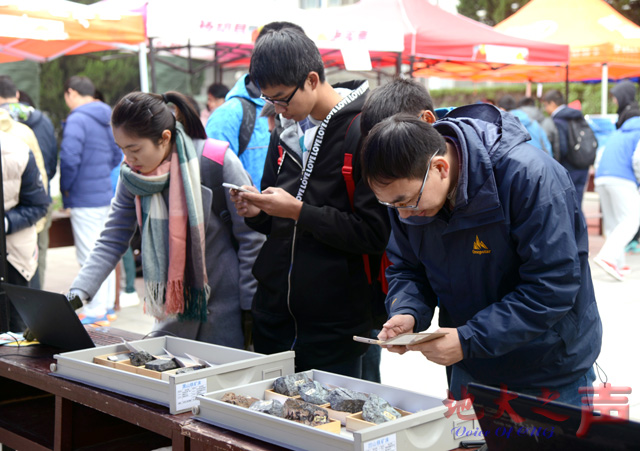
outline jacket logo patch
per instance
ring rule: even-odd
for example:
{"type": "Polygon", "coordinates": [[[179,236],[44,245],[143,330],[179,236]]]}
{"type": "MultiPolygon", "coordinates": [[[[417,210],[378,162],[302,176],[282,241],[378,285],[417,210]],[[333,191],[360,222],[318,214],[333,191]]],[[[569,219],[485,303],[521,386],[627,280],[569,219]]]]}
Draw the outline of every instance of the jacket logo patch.
{"type": "Polygon", "coordinates": [[[487,254],[491,253],[491,250],[481,241],[477,235],[476,236],[476,240],[474,241],[472,253],[475,254],[481,255],[482,254],[487,254]]]}

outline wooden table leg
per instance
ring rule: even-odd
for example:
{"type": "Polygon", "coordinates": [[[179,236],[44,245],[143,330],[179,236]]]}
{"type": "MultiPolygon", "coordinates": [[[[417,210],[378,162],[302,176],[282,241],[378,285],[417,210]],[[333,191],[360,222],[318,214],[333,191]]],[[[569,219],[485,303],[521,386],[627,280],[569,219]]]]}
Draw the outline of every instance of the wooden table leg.
{"type": "Polygon", "coordinates": [[[72,416],[73,402],[69,400],[65,399],[60,396],[55,396],[55,418],[54,441],[54,450],[59,451],[71,449],[73,433],[73,418],[72,416]]]}

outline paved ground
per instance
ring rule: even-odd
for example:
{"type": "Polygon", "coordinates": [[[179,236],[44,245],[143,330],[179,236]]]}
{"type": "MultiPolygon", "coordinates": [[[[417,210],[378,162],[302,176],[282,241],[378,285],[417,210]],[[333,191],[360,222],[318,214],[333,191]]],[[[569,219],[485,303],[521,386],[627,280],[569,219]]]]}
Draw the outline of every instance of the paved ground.
{"type": "MultiPolygon", "coordinates": [[[[622,282],[616,281],[597,266],[592,264],[592,275],[604,331],[602,351],[598,363],[613,386],[630,386],[633,391],[629,398],[631,417],[640,421],[640,364],[636,359],[639,353],[638,338],[634,338],[634,332],[640,332],[638,321],[640,317],[640,254],[628,255],[628,263],[634,271],[622,282]]],[[[442,398],[446,395],[446,380],[444,368],[428,361],[420,354],[410,353],[400,356],[383,351],[382,370],[383,383],[408,389],[442,398]]],[[[47,257],[48,265],[45,289],[51,291],[66,292],[79,269],[75,257],[74,247],[65,247],[50,250],[47,257]]],[[[154,320],[144,313],[141,305],[122,309],[112,326],[145,334],[151,330],[154,320]]],[[[604,240],[597,231],[599,205],[597,196],[593,193],[586,193],[583,208],[590,227],[590,258],[596,255],[604,240]]],[[[136,279],[136,285],[139,293],[143,292],[142,279],[136,279]]]]}

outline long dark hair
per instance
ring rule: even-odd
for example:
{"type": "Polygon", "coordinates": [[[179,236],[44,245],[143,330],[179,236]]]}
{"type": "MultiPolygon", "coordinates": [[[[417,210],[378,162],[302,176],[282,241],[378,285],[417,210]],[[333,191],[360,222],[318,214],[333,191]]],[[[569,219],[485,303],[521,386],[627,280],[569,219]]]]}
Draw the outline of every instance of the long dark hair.
{"type": "Polygon", "coordinates": [[[206,139],[206,133],[198,114],[185,96],[175,91],[170,91],[162,95],[150,93],[134,92],[125,95],[118,103],[113,110],[111,120],[113,128],[123,127],[129,134],[148,139],[155,143],[161,140],[163,131],[168,129],[171,133],[171,142],[175,142],[176,130],[176,118],[183,124],[185,131],[191,138],[200,139],[206,139]],[[175,117],[167,105],[170,101],[177,107],[177,114],[175,117]]]}

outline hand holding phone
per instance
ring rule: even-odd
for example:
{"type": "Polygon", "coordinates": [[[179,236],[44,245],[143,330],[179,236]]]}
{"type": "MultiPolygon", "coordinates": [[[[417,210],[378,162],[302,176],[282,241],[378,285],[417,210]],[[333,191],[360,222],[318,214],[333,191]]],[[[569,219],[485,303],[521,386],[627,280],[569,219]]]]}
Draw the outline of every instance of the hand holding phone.
{"type": "Polygon", "coordinates": [[[247,189],[237,185],[224,182],[226,183],[222,183],[222,185],[223,187],[239,191],[244,192],[257,194],[247,189]]]}

